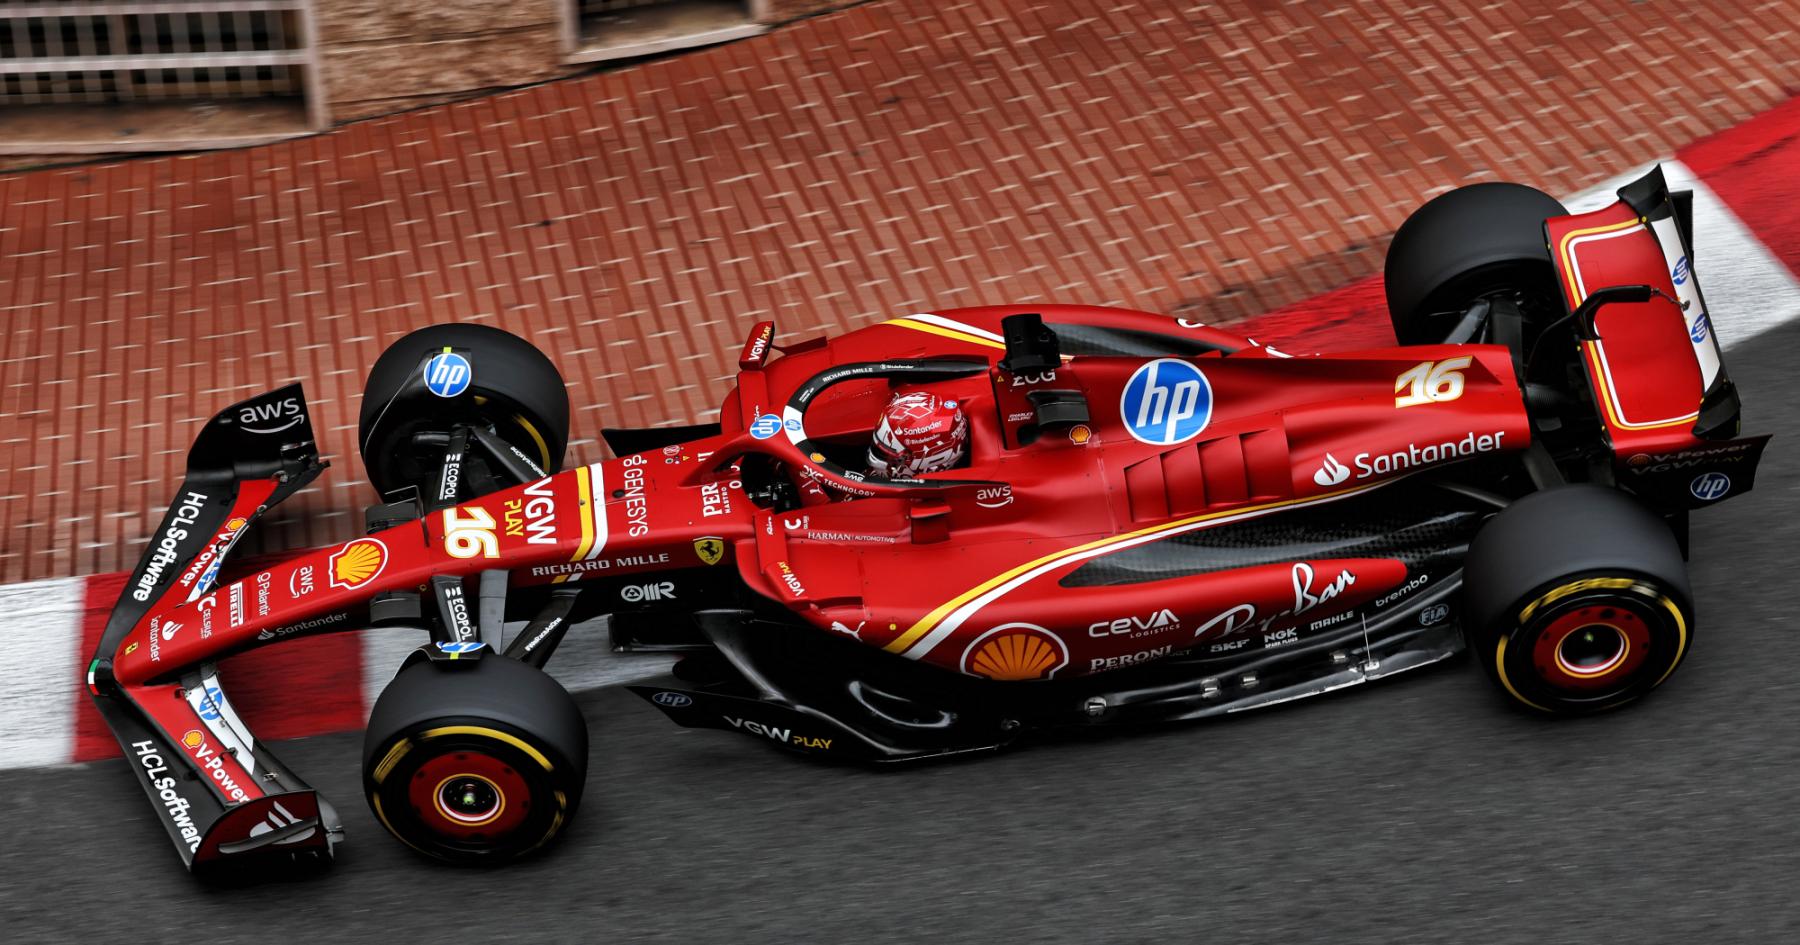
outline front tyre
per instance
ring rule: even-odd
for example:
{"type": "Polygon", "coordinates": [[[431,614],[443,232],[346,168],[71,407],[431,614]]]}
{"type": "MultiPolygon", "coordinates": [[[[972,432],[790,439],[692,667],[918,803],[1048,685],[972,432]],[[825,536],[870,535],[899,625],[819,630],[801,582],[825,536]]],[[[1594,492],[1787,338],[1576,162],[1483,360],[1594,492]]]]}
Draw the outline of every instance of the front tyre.
{"type": "Polygon", "coordinates": [[[456,863],[497,865],[548,845],[575,815],[585,785],[588,744],[586,725],[572,697],[542,670],[491,653],[474,663],[418,661],[404,668],[378,698],[365,736],[364,791],[375,816],[397,839],[427,855],[456,863]]]}
{"type": "Polygon", "coordinates": [[[1519,705],[1551,714],[1578,715],[1613,708],[1637,699],[1670,677],[1690,649],[1695,622],[1684,565],[1676,540],[1662,520],[1620,492],[1596,486],[1575,484],[1526,496],[1491,519],[1476,536],[1465,564],[1466,634],[1469,646],[1498,687],[1519,705]]]}

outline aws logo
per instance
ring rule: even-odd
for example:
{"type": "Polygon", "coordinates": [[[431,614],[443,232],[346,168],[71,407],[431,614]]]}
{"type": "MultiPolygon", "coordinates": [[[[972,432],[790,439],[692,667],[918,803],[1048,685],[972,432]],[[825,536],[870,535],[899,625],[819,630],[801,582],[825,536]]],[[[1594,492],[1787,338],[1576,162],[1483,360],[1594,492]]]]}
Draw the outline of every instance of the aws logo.
{"type": "Polygon", "coordinates": [[[288,397],[277,401],[252,403],[239,408],[237,420],[240,428],[247,432],[257,434],[272,434],[285,431],[301,423],[306,418],[299,397],[288,397]]]}

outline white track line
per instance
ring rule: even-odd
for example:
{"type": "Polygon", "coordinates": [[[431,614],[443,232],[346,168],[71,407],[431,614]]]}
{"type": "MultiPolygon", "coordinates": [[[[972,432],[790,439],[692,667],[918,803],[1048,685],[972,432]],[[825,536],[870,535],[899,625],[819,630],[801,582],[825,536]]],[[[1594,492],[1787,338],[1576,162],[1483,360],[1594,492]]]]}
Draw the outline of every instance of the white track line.
{"type": "Polygon", "coordinates": [[[67,578],[0,586],[0,613],[5,615],[4,651],[0,651],[0,719],[0,769],[67,763],[73,753],[76,721],[75,700],[87,697],[79,684],[82,605],[87,579],[67,578]]]}
{"type": "MultiPolygon", "coordinates": [[[[1670,190],[1693,190],[1694,258],[1691,265],[1699,278],[1712,321],[1723,347],[1729,350],[1766,331],[1800,317],[1800,283],[1718,196],[1678,160],[1661,161],[1670,190]]],[[[1565,199],[1564,204],[1572,213],[1589,212],[1616,201],[1616,190],[1649,170],[1649,164],[1565,199]]]]}

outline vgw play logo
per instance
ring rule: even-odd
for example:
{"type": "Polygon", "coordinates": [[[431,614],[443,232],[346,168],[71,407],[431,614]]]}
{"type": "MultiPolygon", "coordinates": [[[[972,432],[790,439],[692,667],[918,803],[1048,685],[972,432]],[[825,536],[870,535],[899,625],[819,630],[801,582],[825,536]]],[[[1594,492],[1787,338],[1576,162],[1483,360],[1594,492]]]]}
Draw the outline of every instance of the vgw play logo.
{"type": "Polygon", "coordinates": [[[1192,439],[1208,426],[1212,410],[1213,398],[1209,382],[1200,369],[1192,363],[1176,359],[1160,359],[1142,365],[1129,379],[1121,395],[1120,415],[1129,433],[1140,442],[1156,445],[1173,445],[1192,439]]]}

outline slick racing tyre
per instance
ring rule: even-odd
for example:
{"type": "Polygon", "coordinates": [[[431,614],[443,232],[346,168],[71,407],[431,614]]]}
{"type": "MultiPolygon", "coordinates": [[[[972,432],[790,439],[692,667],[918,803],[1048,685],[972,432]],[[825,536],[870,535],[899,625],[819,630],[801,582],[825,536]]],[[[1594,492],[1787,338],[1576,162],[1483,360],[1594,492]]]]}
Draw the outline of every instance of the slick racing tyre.
{"type": "Polygon", "coordinates": [[[551,473],[561,468],[568,438],[570,404],[564,382],[551,360],[528,341],[496,328],[478,324],[443,324],[420,329],[397,340],[376,360],[367,377],[359,420],[360,451],[371,483],[382,494],[411,483],[422,487],[436,469],[443,452],[416,449],[412,439],[419,433],[446,433],[458,423],[486,427],[551,473]],[[410,387],[410,396],[395,397],[410,380],[428,381],[433,366],[441,368],[439,381],[410,387]],[[433,359],[448,347],[468,352],[466,357],[452,354],[442,366],[433,359]]]}
{"type": "Polygon", "coordinates": [[[474,662],[420,660],[404,668],[386,688],[375,705],[364,740],[364,784],[366,797],[377,819],[399,840],[429,856],[464,864],[501,864],[550,843],[574,816],[581,799],[586,776],[588,737],[584,720],[572,697],[555,680],[534,667],[491,653],[474,662]]]}
{"type": "Polygon", "coordinates": [[[1493,517],[1476,535],[1465,563],[1466,636],[1469,647],[1501,690],[1520,705],[1551,714],[1575,715],[1613,708],[1640,697],[1667,679],[1691,648],[1695,619],[1683,561],[1675,539],[1663,521],[1621,492],[1593,485],[1571,485],[1528,495],[1493,517]]]}
{"type": "Polygon", "coordinates": [[[1559,201],[1529,186],[1489,181],[1446,192],[1414,211],[1398,230],[1387,252],[1384,277],[1388,307],[1397,340],[1402,344],[1441,344],[1457,323],[1463,310],[1479,299],[1505,295],[1517,303],[1525,318],[1525,340],[1528,345],[1546,320],[1560,317],[1562,305],[1543,228],[1545,218],[1567,214],[1559,201]]]}

